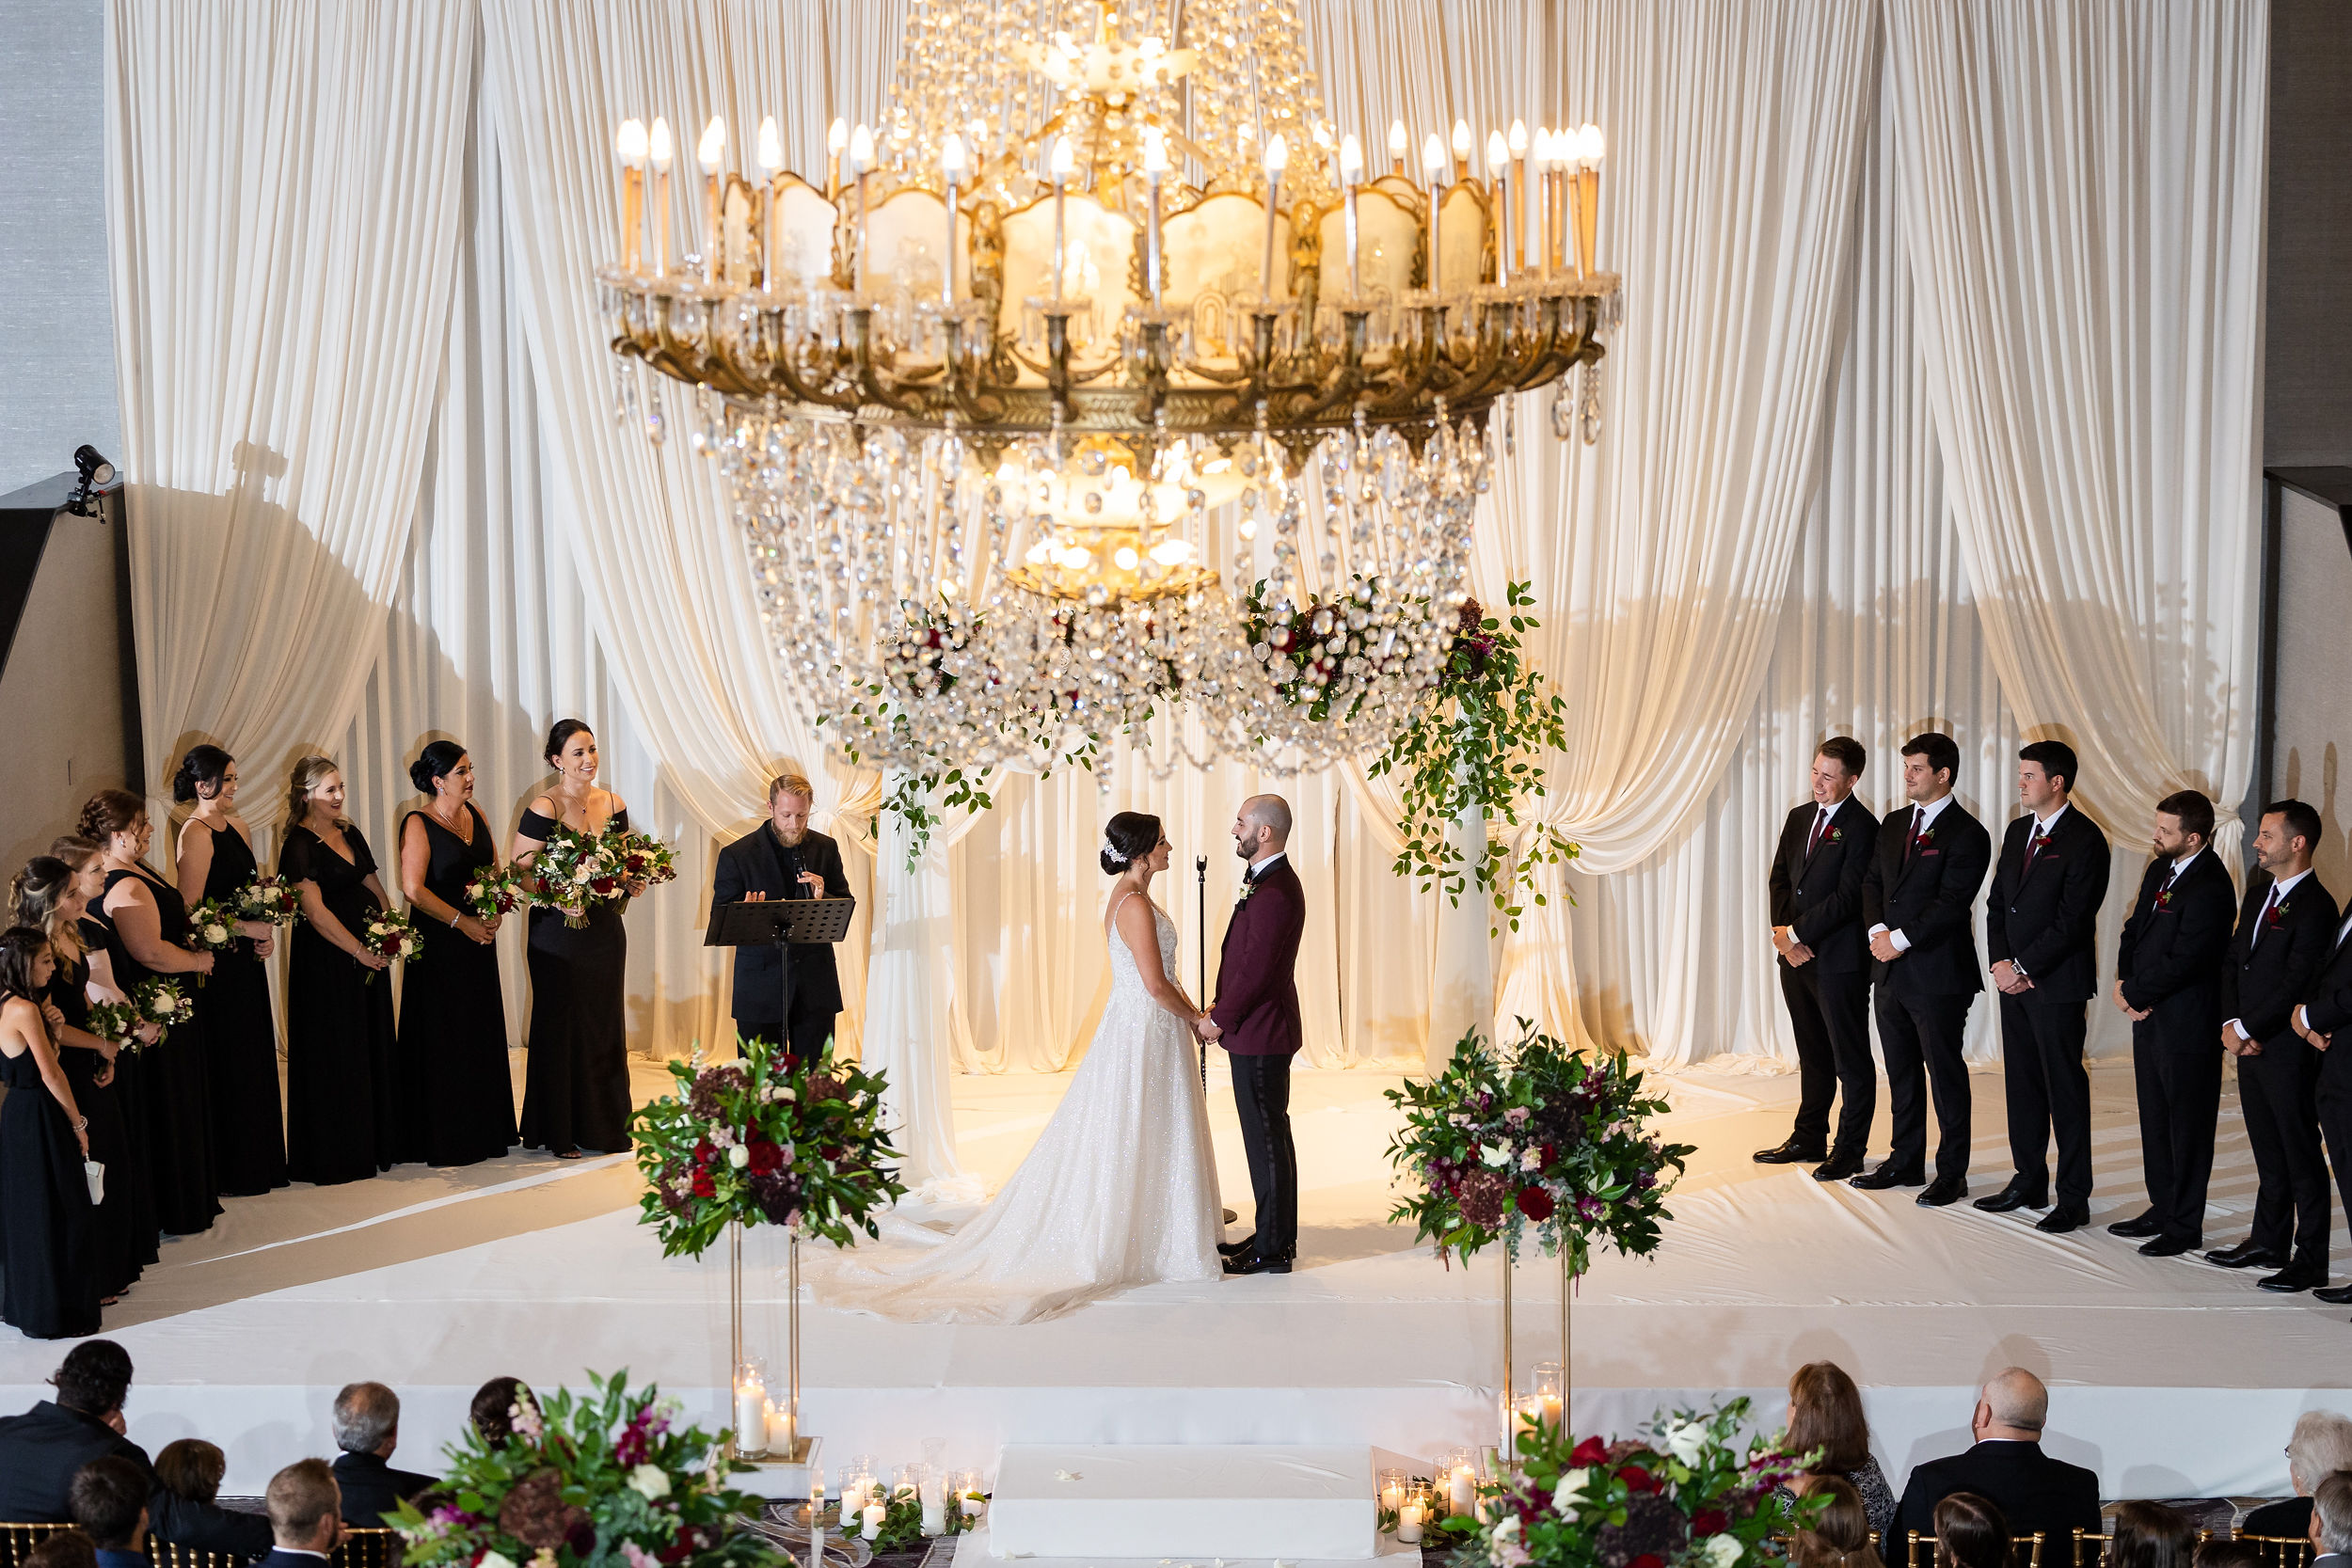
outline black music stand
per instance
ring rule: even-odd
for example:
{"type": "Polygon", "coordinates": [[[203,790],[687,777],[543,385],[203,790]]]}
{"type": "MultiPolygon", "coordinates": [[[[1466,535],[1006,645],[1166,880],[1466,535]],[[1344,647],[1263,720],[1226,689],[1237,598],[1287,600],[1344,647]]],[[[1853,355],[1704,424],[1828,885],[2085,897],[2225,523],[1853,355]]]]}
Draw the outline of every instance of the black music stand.
{"type": "Polygon", "coordinates": [[[705,938],[705,946],[776,946],[780,951],[781,986],[780,1049],[790,1050],[789,1028],[794,991],[792,943],[839,943],[845,937],[856,906],[852,898],[780,898],[725,904],[715,909],[705,938]]]}

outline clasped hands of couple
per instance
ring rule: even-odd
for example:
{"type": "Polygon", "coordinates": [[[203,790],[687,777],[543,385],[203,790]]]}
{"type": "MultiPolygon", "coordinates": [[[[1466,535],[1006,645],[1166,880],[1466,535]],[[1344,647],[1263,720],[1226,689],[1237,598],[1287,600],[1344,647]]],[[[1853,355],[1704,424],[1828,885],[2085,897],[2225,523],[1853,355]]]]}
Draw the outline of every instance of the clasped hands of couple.
{"type": "Polygon", "coordinates": [[[1204,1012],[1188,1022],[1187,1028],[1197,1038],[1206,1043],[1213,1043],[1220,1039],[1224,1032],[1208,1013],[1204,1012]]]}

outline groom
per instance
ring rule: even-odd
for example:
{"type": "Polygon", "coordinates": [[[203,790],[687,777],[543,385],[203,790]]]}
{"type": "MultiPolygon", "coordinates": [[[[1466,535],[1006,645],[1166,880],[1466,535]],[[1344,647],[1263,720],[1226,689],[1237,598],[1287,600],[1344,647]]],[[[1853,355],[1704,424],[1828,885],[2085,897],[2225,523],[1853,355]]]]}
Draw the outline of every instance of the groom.
{"type": "Polygon", "coordinates": [[[1197,1028],[1201,1038],[1221,1043],[1229,1053],[1235,1099],[1256,1203],[1256,1230],[1248,1240],[1219,1244],[1227,1275],[1291,1273],[1298,1228],[1296,1160],[1288,1114],[1291,1061],[1303,1040],[1294,970],[1305,917],[1303,891],[1283,851],[1293,820],[1289,807],[1279,796],[1259,795],[1243,802],[1232,827],[1237,854],[1249,867],[1226,931],[1221,952],[1217,1001],[1197,1028]]]}

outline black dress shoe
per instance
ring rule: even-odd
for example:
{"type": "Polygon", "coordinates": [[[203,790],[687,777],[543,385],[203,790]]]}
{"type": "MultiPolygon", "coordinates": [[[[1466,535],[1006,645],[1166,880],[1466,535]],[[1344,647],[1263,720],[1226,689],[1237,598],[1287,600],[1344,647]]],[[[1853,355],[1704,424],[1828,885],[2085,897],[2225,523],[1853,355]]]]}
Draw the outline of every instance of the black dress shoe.
{"type": "Polygon", "coordinates": [[[1752,1157],[1757,1164],[1775,1164],[1820,1162],[1826,1153],[1820,1145],[1806,1146],[1792,1138],[1774,1148],[1756,1151],[1752,1157]]]}
{"type": "Polygon", "coordinates": [[[2317,1289],[2312,1291],[2315,1300],[2330,1305],[2339,1306],[2352,1305],[2352,1285],[2317,1289]]]}
{"type": "Polygon", "coordinates": [[[2250,1239],[2230,1248],[2205,1252],[2204,1261],[2225,1268],[2235,1269],[2257,1267],[2276,1270],[2287,1265],[2290,1258],[2285,1254],[2260,1246],[2250,1239]]]}
{"type": "Polygon", "coordinates": [[[2159,1235],[2143,1243],[2137,1250],[2140,1255],[2154,1258],[2168,1258],[2181,1256],[2195,1250],[2197,1243],[2180,1238],[2159,1235]]]}
{"type": "Polygon", "coordinates": [[[1216,1244],[1216,1249],[1221,1256],[1229,1258],[1254,1253],[1255,1240],[1254,1234],[1237,1242],[1221,1242],[1216,1244]]]}
{"type": "Polygon", "coordinates": [[[2152,1209],[2129,1220],[2110,1224],[2106,1228],[2109,1234],[2124,1239],[2142,1239],[2159,1236],[2162,1232],[2162,1225],[2152,1209]]]}
{"type": "Polygon", "coordinates": [[[1964,1197],[1967,1191],[1965,1180],[1958,1177],[1937,1177],[1915,1200],[1918,1206],[1931,1208],[1947,1206],[1964,1197]]]}
{"type": "Polygon", "coordinates": [[[1900,1169],[1890,1159],[1867,1174],[1854,1176],[1849,1184],[1860,1190],[1883,1190],[1900,1186],[1923,1186],[1926,1180],[1922,1169],[1900,1169]]]}
{"type": "Polygon", "coordinates": [[[1249,1255],[1227,1258],[1221,1267],[1226,1276],[1240,1276],[1263,1274],[1286,1275],[1292,1273],[1293,1263],[1290,1259],[1267,1259],[1249,1255]]]}
{"type": "Polygon", "coordinates": [[[2296,1293],[2325,1285],[2327,1276],[2324,1268],[2313,1265],[2291,1263],[2284,1268],[2257,1281],[2258,1288],[2277,1293],[2296,1293]]]}
{"type": "Polygon", "coordinates": [[[1973,1206],[1979,1211],[1989,1212],[2008,1212],[2022,1209],[2040,1209],[2048,1207],[2047,1192],[2037,1192],[2014,1179],[1996,1194],[1975,1201],[1973,1206]]]}
{"type": "Polygon", "coordinates": [[[2065,1234],[2089,1225],[2089,1213],[2086,1206],[2058,1203],[2036,1224],[2035,1229],[2048,1234],[2065,1234]]]}
{"type": "Polygon", "coordinates": [[[1852,1179],[1864,1170],[1864,1162],[1859,1155],[1834,1156],[1811,1172],[1816,1181],[1828,1182],[1852,1179]]]}

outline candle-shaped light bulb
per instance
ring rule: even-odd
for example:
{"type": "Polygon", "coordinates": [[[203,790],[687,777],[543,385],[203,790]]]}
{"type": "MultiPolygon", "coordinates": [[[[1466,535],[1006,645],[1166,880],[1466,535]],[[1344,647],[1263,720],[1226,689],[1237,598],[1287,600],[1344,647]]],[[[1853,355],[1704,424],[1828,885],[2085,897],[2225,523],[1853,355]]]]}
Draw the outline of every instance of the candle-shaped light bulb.
{"type": "Polygon", "coordinates": [[[1439,136],[1434,132],[1425,136],[1422,153],[1424,176],[1434,185],[1442,182],[1445,160],[1445,147],[1439,136]]]}
{"type": "Polygon", "coordinates": [[[1065,200],[1068,179],[1074,166],[1074,150],[1069,138],[1065,135],[1057,138],[1048,159],[1048,166],[1054,195],[1053,276],[1053,296],[1057,301],[1062,297],[1065,278],[1065,200]]]}
{"type": "Polygon", "coordinates": [[[1451,136],[1451,144],[1454,164],[1454,176],[1457,182],[1469,178],[1469,161],[1472,148],[1471,135],[1466,120],[1457,118],[1454,124],[1451,136]]]}
{"type": "Polygon", "coordinates": [[[961,183],[967,167],[967,155],[964,141],[960,134],[949,131],[943,143],[941,156],[943,172],[950,182],[961,183]]]}
{"type": "Polygon", "coordinates": [[[622,230],[626,270],[637,272],[641,257],[640,243],[644,221],[644,185],[648,139],[644,122],[632,118],[623,122],[616,133],[616,153],[623,166],[622,230]]]}
{"type": "Polygon", "coordinates": [[[630,119],[623,122],[616,133],[616,154],[626,166],[637,166],[642,165],[647,155],[648,138],[645,125],[640,119],[630,119]]]}
{"type": "Polygon", "coordinates": [[[854,128],[848,145],[848,159],[853,170],[862,175],[869,172],[875,163],[875,144],[873,135],[867,126],[861,122],[854,128]]]}
{"type": "Polygon", "coordinates": [[[1169,166],[1165,132],[1160,127],[1146,125],[1142,134],[1142,165],[1147,185],[1146,222],[1146,270],[1147,293],[1155,310],[1162,303],[1161,185],[1169,166]]]}
{"type": "Polygon", "coordinates": [[[708,122],[699,141],[697,152],[698,163],[707,174],[716,173],[722,165],[726,139],[725,126],[722,119],[715,117],[708,122]]]}
{"type": "Polygon", "coordinates": [[[1263,156],[1263,167],[1270,176],[1279,176],[1286,167],[1288,152],[1286,139],[1282,134],[1277,133],[1267,143],[1263,156]]]}
{"type": "Polygon", "coordinates": [[[705,175],[704,274],[706,282],[717,282],[721,271],[721,186],[719,173],[723,158],[726,137],[723,120],[715,116],[708,123],[698,143],[697,160],[705,175]]]}
{"type": "Polygon", "coordinates": [[[1268,139],[1263,153],[1263,166],[1267,182],[1264,232],[1261,277],[1263,297],[1270,301],[1275,297],[1276,228],[1282,175],[1287,163],[1288,150],[1284,135],[1278,133],[1268,139]]]}
{"type": "Polygon", "coordinates": [[[942,143],[941,162],[946,190],[945,214],[946,242],[943,261],[943,299],[951,309],[955,302],[955,277],[957,246],[958,188],[965,175],[967,161],[965,145],[961,136],[951,130],[942,143]]]}
{"type": "Polygon", "coordinates": [[[1362,150],[1357,137],[1351,134],[1343,138],[1338,154],[1343,206],[1343,222],[1349,293],[1352,298],[1360,294],[1357,189],[1363,168],[1362,150]]]}
{"type": "Polygon", "coordinates": [[[1513,270],[1513,261],[1510,243],[1515,228],[1511,221],[1512,182],[1509,177],[1509,149],[1502,132],[1491,131],[1485,149],[1492,199],[1490,219],[1499,238],[1495,248],[1497,283],[1508,282],[1513,270]]]}
{"type": "Polygon", "coordinates": [[[775,287],[775,258],[779,249],[776,203],[772,182],[785,166],[780,137],[774,117],[764,117],[757,133],[755,161],[761,174],[759,255],[762,290],[772,293],[775,287]]]}
{"type": "Polygon", "coordinates": [[[1524,121],[1515,118],[1509,129],[1507,143],[1510,153],[1515,159],[1526,156],[1529,145],[1529,136],[1524,121]]]}
{"type": "Polygon", "coordinates": [[[1425,176],[1429,185],[1426,281],[1432,296],[1441,292],[1441,213],[1444,192],[1444,145],[1434,132],[1426,137],[1422,150],[1425,176]]]}
{"type": "Polygon", "coordinates": [[[658,117],[652,123],[648,136],[648,156],[656,171],[667,172],[675,156],[673,136],[665,119],[658,117]]]}
{"type": "Polygon", "coordinates": [[[1388,134],[1387,143],[1392,165],[1392,172],[1402,173],[1406,157],[1409,149],[1409,135],[1403,119],[1393,119],[1388,134]]]}
{"type": "Polygon", "coordinates": [[[1074,150],[1071,137],[1057,136],[1049,160],[1049,168],[1056,184],[1066,182],[1074,169],[1074,150]]]}
{"type": "Polygon", "coordinates": [[[1578,133],[1579,144],[1577,154],[1582,167],[1597,169],[1605,155],[1605,139],[1601,131],[1596,124],[1587,121],[1578,133]]]}
{"type": "Polygon", "coordinates": [[[1590,276],[1596,269],[1595,257],[1600,168],[1605,152],[1605,141],[1597,125],[1587,122],[1574,134],[1573,158],[1575,163],[1578,263],[1581,275],[1590,276]]]}
{"type": "Polygon", "coordinates": [[[1503,135],[1499,131],[1492,131],[1486,142],[1486,150],[1489,179],[1498,178],[1504,174],[1509,159],[1509,150],[1503,135]]]}
{"type": "Polygon", "coordinates": [[[647,212],[647,221],[653,234],[655,272],[659,276],[667,272],[667,245],[670,230],[669,179],[675,150],[672,134],[665,119],[657,117],[650,127],[647,156],[654,171],[653,198],[647,212]]]}
{"type": "Polygon", "coordinates": [[[1363,156],[1360,145],[1357,137],[1351,134],[1342,139],[1339,155],[1340,166],[1343,180],[1352,183],[1360,177],[1363,167],[1363,156]]]}
{"type": "Polygon", "coordinates": [[[1164,175],[1169,168],[1165,133],[1159,127],[1147,127],[1143,133],[1143,170],[1148,175],[1164,175]]]}
{"type": "Polygon", "coordinates": [[[839,157],[848,147],[850,133],[845,119],[837,118],[830,125],[827,135],[827,150],[831,156],[839,157]]]}
{"type": "Polygon", "coordinates": [[[785,162],[776,120],[771,115],[763,119],[757,133],[755,161],[763,175],[770,177],[783,168],[785,162]]]}

